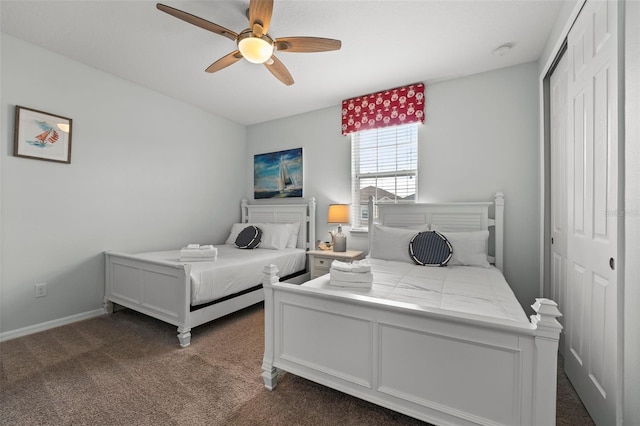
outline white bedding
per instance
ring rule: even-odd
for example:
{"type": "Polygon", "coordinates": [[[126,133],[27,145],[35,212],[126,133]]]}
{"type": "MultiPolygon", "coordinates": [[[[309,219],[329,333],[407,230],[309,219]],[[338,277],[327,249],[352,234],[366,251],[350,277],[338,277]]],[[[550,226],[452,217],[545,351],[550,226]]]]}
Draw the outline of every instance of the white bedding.
{"type": "Polygon", "coordinates": [[[373,275],[373,284],[371,288],[340,288],[329,284],[329,274],[317,278],[302,285],[334,291],[346,292],[395,301],[409,303],[425,307],[508,320],[529,324],[527,317],[501,272],[496,267],[486,268],[467,266],[428,267],[403,262],[374,259],[370,259],[373,275]]]}
{"type": "Polygon", "coordinates": [[[191,305],[194,306],[216,300],[252,287],[261,283],[265,265],[275,264],[283,277],[305,269],[306,261],[306,251],[302,249],[288,248],[282,250],[258,249],[249,250],[239,249],[233,245],[217,245],[218,256],[216,261],[206,261],[188,262],[180,261],[180,250],[165,251],[142,253],[135,255],[142,258],[161,260],[178,263],[191,263],[191,305]]]}

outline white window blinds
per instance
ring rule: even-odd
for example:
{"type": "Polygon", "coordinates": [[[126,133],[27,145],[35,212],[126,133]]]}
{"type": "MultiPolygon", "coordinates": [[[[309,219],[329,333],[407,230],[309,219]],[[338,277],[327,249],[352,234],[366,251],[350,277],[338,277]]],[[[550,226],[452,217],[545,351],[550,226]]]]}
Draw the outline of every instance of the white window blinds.
{"type": "Polygon", "coordinates": [[[417,123],[356,132],[352,133],[352,227],[357,228],[366,228],[368,219],[367,203],[370,196],[374,196],[378,203],[389,202],[393,203],[406,202],[415,202],[417,190],[417,123]]]}

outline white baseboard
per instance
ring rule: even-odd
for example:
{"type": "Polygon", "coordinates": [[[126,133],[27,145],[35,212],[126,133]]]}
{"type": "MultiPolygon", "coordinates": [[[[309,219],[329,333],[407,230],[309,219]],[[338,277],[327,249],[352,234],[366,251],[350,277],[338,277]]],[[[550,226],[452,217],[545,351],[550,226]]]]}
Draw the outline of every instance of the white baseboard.
{"type": "Polygon", "coordinates": [[[104,308],[94,310],[42,323],[18,329],[0,333],[0,342],[24,336],[42,331],[73,323],[79,321],[99,316],[105,313],[104,308]]]}

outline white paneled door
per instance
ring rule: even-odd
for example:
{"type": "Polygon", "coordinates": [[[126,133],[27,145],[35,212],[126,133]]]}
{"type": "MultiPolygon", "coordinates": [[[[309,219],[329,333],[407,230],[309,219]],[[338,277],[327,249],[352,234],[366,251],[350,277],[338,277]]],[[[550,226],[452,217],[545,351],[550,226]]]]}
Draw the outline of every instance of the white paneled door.
{"type": "Polygon", "coordinates": [[[618,13],[619,2],[615,1],[588,0],[568,36],[568,102],[567,183],[566,298],[564,302],[566,315],[565,356],[565,371],[597,425],[614,425],[620,422],[616,411],[619,396],[618,367],[618,284],[617,276],[618,230],[618,13]]]}

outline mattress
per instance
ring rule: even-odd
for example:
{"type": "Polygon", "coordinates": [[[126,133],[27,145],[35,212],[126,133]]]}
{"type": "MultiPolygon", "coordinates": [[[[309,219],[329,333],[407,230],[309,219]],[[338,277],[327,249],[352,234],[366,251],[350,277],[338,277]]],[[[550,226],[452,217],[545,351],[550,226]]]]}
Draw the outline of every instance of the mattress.
{"type": "Polygon", "coordinates": [[[145,259],[160,260],[182,264],[187,263],[191,265],[191,305],[194,306],[210,302],[239,292],[255,286],[262,282],[264,266],[271,264],[277,265],[280,276],[286,276],[304,270],[306,265],[306,251],[298,248],[287,248],[282,250],[258,249],[247,250],[239,249],[233,245],[217,245],[218,256],[216,261],[206,261],[188,262],[180,261],[180,250],[140,253],[135,256],[145,259]]]}
{"type": "Polygon", "coordinates": [[[328,273],[302,285],[306,286],[341,292],[345,292],[394,301],[414,304],[422,307],[481,316],[530,324],[526,315],[500,270],[494,267],[488,268],[465,266],[427,267],[404,262],[375,259],[369,259],[372,267],[373,281],[371,288],[343,288],[330,285],[328,273]]]}

